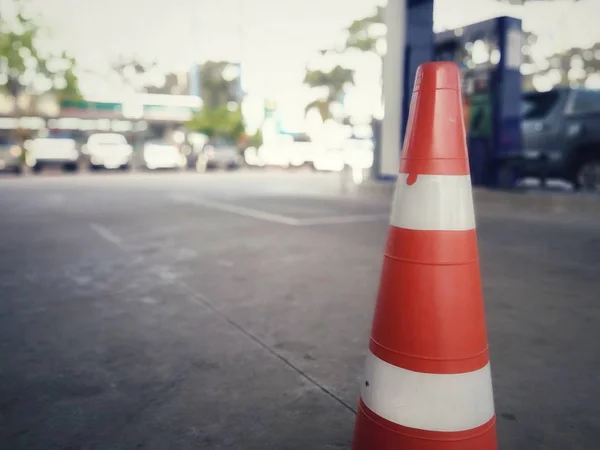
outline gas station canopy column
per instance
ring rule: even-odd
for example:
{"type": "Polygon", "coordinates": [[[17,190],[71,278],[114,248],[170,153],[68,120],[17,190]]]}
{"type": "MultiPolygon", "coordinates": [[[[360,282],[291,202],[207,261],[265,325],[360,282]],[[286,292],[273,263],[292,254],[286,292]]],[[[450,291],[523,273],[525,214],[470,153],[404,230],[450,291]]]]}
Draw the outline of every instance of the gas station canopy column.
{"type": "Polygon", "coordinates": [[[402,143],[407,120],[414,78],[419,65],[434,60],[455,62],[461,71],[464,116],[468,137],[469,156],[473,184],[491,187],[507,186],[515,181],[513,167],[520,150],[521,49],[522,41],[521,20],[508,17],[499,17],[434,35],[433,28],[433,12],[434,0],[389,0],[386,10],[385,19],[388,31],[387,48],[383,68],[383,90],[385,102],[385,113],[374,160],[373,173],[375,179],[382,181],[395,179],[398,170],[402,143]]]}
{"type": "Polygon", "coordinates": [[[417,67],[421,64],[432,60],[434,39],[433,30],[433,0],[388,0],[385,12],[385,21],[387,28],[387,52],[384,58],[383,69],[383,90],[385,102],[385,114],[382,125],[381,137],[374,163],[374,177],[379,180],[387,180],[394,179],[398,171],[400,152],[409,107],[410,95],[417,67]]]}

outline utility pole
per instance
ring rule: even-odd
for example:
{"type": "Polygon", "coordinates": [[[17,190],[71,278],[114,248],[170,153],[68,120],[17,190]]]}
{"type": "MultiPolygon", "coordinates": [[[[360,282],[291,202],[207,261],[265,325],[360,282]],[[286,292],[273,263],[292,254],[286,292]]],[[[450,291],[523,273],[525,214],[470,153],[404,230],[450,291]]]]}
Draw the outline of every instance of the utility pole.
{"type": "Polygon", "coordinates": [[[245,28],[244,30],[245,24],[244,25],[245,15],[245,0],[238,0],[239,12],[238,34],[239,42],[239,51],[240,89],[241,90],[240,107],[245,95],[245,92],[243,80],[243,70],[244,62],[243,64],[245,49],[244,40],[245,28]]]}

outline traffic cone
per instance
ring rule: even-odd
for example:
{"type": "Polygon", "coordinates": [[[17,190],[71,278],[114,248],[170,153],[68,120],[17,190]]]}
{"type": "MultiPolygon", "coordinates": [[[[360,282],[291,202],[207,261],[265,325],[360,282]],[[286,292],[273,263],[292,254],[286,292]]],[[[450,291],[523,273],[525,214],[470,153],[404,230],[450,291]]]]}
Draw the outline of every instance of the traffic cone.
{"type": "Polygon", "coordinates": [[[425,63],[418,68],[411,104],[404,149],[392,207],[389,231],[355,429],[352,450],[497,450],[495,418],[470,178],[461,100],[459,70],[453,62],[425,63]]]}

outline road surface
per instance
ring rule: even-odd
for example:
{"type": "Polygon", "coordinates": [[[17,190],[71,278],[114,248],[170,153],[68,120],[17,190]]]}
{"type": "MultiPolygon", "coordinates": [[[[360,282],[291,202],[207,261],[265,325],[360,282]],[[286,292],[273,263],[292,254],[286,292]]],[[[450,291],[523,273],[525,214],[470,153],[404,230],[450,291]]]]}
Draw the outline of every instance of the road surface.
{"type": "MultiPolygon", "coordinates": [[[[13,450],[88,449],[245,449],[349,449],[387,227],[389,197],[378,194],[341,193],[337,176],[304,173],[240,172],[199,174],[104,174],[3,178],[0,183],[0,447],[13,450]]],[[[511,209],[480,200],[477,205],[479,237],[500,445],[505,450],[566,449],[595,450],[600,439],[600,304],[600,236],[595,215],[539,212],[532,208],[511,209]]]]}

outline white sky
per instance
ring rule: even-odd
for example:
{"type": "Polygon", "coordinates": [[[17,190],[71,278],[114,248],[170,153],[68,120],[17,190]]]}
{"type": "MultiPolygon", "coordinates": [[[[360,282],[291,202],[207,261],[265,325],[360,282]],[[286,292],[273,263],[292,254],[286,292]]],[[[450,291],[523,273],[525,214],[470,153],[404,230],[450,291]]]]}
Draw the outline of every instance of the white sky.
{"type": "MultiPolygon", "coordinates": [[[[376,4],[384,4],[384,0],[67,0],[30,0],[53,32],[52,45],[65,49],[77,58],[80,68],[105,74],[109,61],[119,54],[138,54],[142,57],[156,59],[165,71],[186,71],[194,60],[219,59],[238,60],[242,54],[246,90],[260,97],[299,99],[307,95],[301,84],[306,63],[319,49],[329,47],[343,39],[342,31],[352,20],[369,14],[376,4]]],[[[600,0],[583,0],[575,7],[570,0],[555,0],[551,2],[532,2],[524,7],[517,7],[491,0],[436,0],[435,29],[450,29],[495,16],[506,14],[524,18],[524,28],[543,34],[540,50],[547,54],[559,48],[579,45],[584,46],[600,39],[600,29],[597,25],[597,18],[600,13],[600,0]]],[[[104,92],[108,89],[91,76],[81,75],[83,93],[104,92]]]]}
{"type": "Polygon", "coordinates": [[[354,19],[370,13],[377,0],[308,0],[296,1],[272,0],[34,0],[37,8],[54,31],[56,44],[69,50],[77,59],[81,67],[92,70],[104,70],[111,57],[122,52],[126,54],[136,53],[147,58],[156,58],[165,70],[188,70],[194,59],[221,59],[238,60],[242,52],[246,88],[269,95],[275,95],[301,83],[306,62],[316,50],[332,45],[340,35],[340,31],[354,19]]]}

